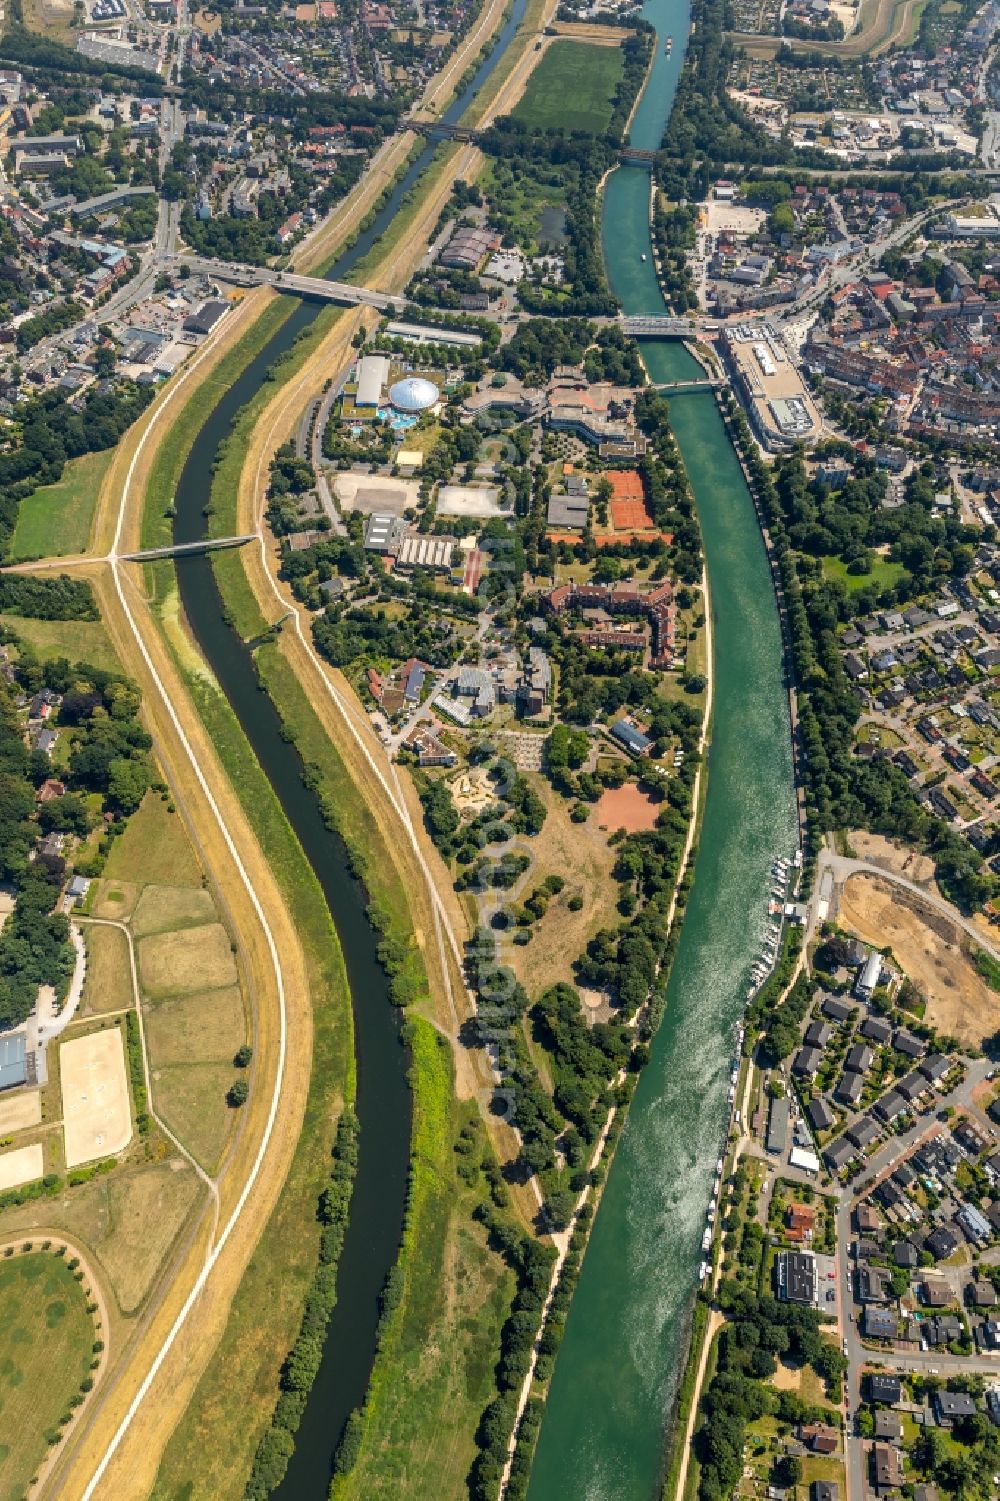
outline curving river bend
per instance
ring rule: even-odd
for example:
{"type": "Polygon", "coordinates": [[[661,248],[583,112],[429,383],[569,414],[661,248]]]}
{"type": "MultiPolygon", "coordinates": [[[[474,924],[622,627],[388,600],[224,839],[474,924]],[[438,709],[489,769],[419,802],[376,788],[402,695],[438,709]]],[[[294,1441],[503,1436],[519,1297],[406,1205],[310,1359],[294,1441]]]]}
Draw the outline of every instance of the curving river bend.
{"type": "MultiPolygon", "coordinates": [[[[685,1361],[705,1218],[725,1127],[733,1036],[763,935],[772,856],[791,854],[797,839],[788,705],[777,606],[753,504],[714,399],[709,393],[679,396],[670,402],[672,423],[697,504],[710,583],[714,642],[715,699],[705,809],[691,893],[669,984],[666,1014],[636,1092],[597,1215],[556,1364],[529,1485],[529,1501],[651,1501],[660,1491],[667,1423],[685,1361]]],[[[619,168],[607,181],[603,209],[604,252],[610,282],[628,314],[664,312],[653,264],[649,232],[650,178],[641,168],[619,168]]],[[[687,0],[648,0],[642,13],[658,31],[655,63],[630,131],[631,144],[641,149],[658,149],[673,100],[690,22],[687,0]],[[669,59],[664,44],[669,32],[676,39],[669,59]]],[[[679,342],[643,340],[642,351],[652,379],[658,383],[701,375],[701,369],[679,342]]]]}

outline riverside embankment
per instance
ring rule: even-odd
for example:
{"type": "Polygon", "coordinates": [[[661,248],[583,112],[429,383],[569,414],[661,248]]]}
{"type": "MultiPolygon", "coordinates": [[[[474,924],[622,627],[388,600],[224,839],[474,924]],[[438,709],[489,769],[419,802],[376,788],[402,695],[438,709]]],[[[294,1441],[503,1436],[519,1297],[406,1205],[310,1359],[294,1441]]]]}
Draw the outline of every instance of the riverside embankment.
{"type": "MultiPolygon", "coordinates": [[[[685,1358],[706,1213],[725,1127],[733,1038],[765,927],[770,864],[774,854],[789,855],[796,844],[796,826],[788,700],[778,613],[765,551],[751,497],[712,394],[679,396],[670,402],[673,426],[698,507],[712,598],[715,693],[706,803],[691,892],[670,980],[666,1015],[639,1083],[602,1199],[555,1368],[531,1478],[529,1501],[573,1496],[585,1501],[652,1501],[661,1483],[665,1433],[685,1358]]],[[[628,314],[663,312],[650,243],[650,175],[639,168],[619,168],[606,183],[603,208],[604,246],[609,279],[628,314]]],[[[656,61],[631,129],[631,143],[642,150],[659,146],[676,87],[690,18],[686,2],[649,0],[642,13],[657,29],[656,61]],[[664,53],[668,33],[676,38],[671,57],[664,53]]],[[[643,341],[643,355],[654,383],[697,377],[701,369],[679,342],[643,341]]]]}

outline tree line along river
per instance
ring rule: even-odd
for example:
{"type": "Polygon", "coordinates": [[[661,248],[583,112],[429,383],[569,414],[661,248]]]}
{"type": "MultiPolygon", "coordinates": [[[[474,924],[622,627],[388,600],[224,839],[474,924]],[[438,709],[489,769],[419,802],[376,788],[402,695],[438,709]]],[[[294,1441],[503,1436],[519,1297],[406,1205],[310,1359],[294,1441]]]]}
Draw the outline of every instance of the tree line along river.
{"type": "MultiPolygon", "coordinates": [[[[670,403],[674,428],[697,503],[712,591],[716,701],[706,804],[692,891],[670,982],[667,1013],[634,1100],[598,1213],[559,1355],[532,1476],[530,1500],[648,1501],[657,1491],[666,1420],[684,1354],[704,1219],[724,1125],[732,1034],[763,932],[770,859],[794,846],[795,825],[789,728],[777,610],[752,502],[714,400],[695,394],[670,403]]],[[[340,937],[352,993],[358,1069],[359,1162],[348,1229],[338,1273],[338,1295],[320,1368],[279,1497],[284,1501],[323,1501],[332,1457],[350,1412],[362,1401],[372,1368],[379,1293],[397,1253],[405,1199],[411,1107],[396,1013],[376,957],[377,938],[365,917],[365,894],[349,873],[344,847],[324,826],[296,750],[282,738],[278,714],[257,684],[250,652],[231,628],[207,557],[176,562],[182,604],[195,639],[238,719],[319,879],[340,937]]],[[[209,413],[189,455],[177,490],[174,540],[182,544],[203,536],[213,462],[240,411],[317,310],[303,302],[209,413]]],[[[608,181],[604,201],[605,254],[611,283],[628,313],[663,311],[649,242],[649,173],[622,167],[608,181]]],[[[648,0],[643,15],[658,28],[655,62],[630,132],[632,145],[654,150],[660,142],[682,62],[689,20],[686,0],[648,0]],[[679,39],[670,58],[663,51],[668,32],[679,39]]],[[[342,281],[384,232],[435,149],[429,144],[414,161],[370,227],[327,274],[342,281]]],[[[528,0],[516,0],[495,47],[443,118],[456,122],[491,74],[516,32],[528,0]]],[[[642,348],[651,377],[660,383],[702,373],[680,344],[651,340],[642,348]]]]}

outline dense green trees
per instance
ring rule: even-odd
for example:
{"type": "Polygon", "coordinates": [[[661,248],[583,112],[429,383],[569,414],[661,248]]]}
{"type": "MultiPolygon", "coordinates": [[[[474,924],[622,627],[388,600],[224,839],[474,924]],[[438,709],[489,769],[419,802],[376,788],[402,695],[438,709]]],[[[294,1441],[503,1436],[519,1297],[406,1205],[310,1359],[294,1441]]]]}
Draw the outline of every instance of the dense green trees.
{"type": "Polygon", "coordinates": [[[99,615],[89,582],[66,575],[48,575],[42,576],[3,574],[0,578],[0,610],[29,618],[52,620],[97,620],[99,615]]]}
{"type": "Polygon", "coordinates": [[[790,1424],[814,1416],[837,1422],[837,1416],[828,1409],[811,1409],[794,1394],[763,1384],[775,1373],[778,1358],[787,1358],[793,1365],[810,1364],[826,1379],[838,1382],[847,1363],[840,1352],[821,1337],[823,1322],[817,1310],[801,1305],[779,1302],[770,1295],[760,1296],[732,1281],[720,1283],[719,1302],[728,1319],[720,1333],[716,1372],[701,1400],[694,1447],[700,1462],[699,1501],[720,1501],[731,1494],[741,1478],[747,1425],[769,1413],[790,1424]]]}
{"type": "Polygon", "coordinates": [[[19,501],[39,487],[59,481],[67,459],[114,446],[152,397],[152,389],[125,380],[109,392],[96,387],[88,392],[80,408],[65,400],[65,394],[55,387],[18,404],[13,417],[20,428],[20,440],[0,455],[0,552],[5,552],[16,523],[19,501]]]}
{"type": "Polygon", "coordinates": [[[14,911],[0,935],[0,1029],[19,1024],[29,1015],[34,1006],[39,986],[49,983],[60,1000],[64,997],[74,965],[75,953],[69,942],[69,922],[65,914],[52,911],[60,892],[59,878],[52,882],[44,866],[35,865],[19,879],[14,911]]]}

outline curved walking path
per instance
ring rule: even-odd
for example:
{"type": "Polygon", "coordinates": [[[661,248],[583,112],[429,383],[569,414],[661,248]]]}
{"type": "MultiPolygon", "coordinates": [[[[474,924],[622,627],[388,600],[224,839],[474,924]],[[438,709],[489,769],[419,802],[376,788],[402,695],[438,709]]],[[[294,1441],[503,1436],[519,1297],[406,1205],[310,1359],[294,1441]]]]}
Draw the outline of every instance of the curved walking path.
{"type": "Polygon", "coordinates": [[[821,874],[826,870],[831,871],[838,885],[843,885],[854,873],[876,877],[906,890],[921,902],[938,912],[963,931],[982,949],[1000,963],[1000,947],[993,943],[971,922],[967,919],[946,899],[905,877],[870,861],[843,856],[824,851],[819,855],[816,888],[818,892],[821,874]]]}

